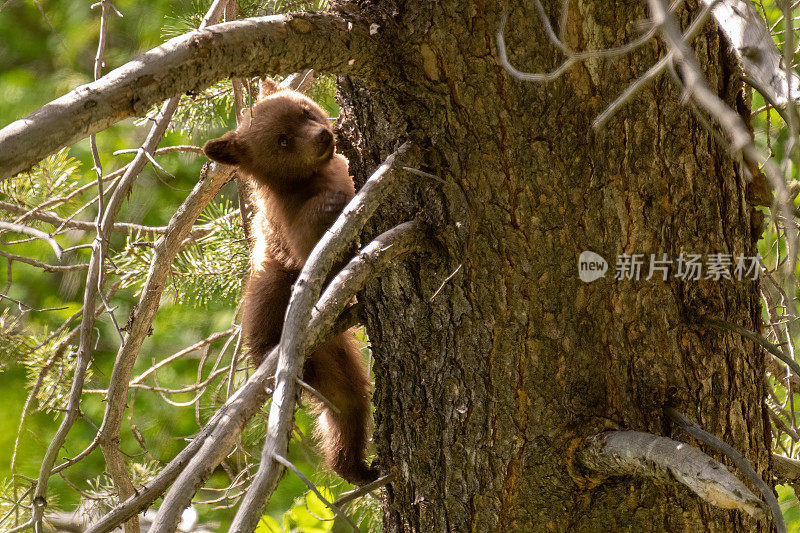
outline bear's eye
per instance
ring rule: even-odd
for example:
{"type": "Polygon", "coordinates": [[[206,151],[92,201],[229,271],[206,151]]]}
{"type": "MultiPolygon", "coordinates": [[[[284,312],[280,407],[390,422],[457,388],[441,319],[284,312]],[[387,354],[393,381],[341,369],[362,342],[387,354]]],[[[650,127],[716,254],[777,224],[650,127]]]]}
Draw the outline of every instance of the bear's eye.
{"type": "Polygon", "coordinates": [[[278,145],[282,148],[287,148],[289,143],[289,140],[288,135],[284,134],[280,134],[278,137],[278,145]]]}
{"type": "Polygon", "coordinates": [[[303,110],[303,114],[305,118],[309,120],[313,120],[313,115],[309,109],[308,108],[304,108],[303,110]]]}

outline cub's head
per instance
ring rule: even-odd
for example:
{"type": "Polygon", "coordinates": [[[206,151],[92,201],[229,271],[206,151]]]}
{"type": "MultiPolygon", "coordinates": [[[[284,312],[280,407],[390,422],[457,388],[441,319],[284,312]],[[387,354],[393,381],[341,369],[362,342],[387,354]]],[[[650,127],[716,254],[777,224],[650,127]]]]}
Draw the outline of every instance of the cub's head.
{"type": "Polygon", "coordinates": [[[330,160],[334,152],[334,135],[328,123],[328,117],[321,107],[302,94],[288,89],[281,90],[274,81],[267,79],[262,84],[259,99],[252,109],[246,109],[238,127],[219,138],[208,141],[202,149],[211,160],[230,165],[235,165],[258,182],[275,187],[308,178],[330,160]]]}

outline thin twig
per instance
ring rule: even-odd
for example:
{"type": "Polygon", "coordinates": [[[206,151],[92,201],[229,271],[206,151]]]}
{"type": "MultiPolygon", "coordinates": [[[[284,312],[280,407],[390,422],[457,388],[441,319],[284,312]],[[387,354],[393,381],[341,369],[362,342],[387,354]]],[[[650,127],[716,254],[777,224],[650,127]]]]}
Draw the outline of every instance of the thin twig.
{"type": "Polygon", "coordinates": [[[62,256],[63,250],[54,238],[49,234],[43,231],[21,224],[3,221],[0,221],[0,230],[11,231],[24,234],[39,239],[46,241],[52,248],[58,260],[60,260],[62,256]]]}
{"type": "Polygon", "coordinates": [[[82,263],[71,265],[52,265],[34,259],[0,250],[0,256],[4,257],[10,260],[21,262],[41,269],[46,272],[67,272],[71,271],[84,270],[88,268],[88,264],[82,263]]]}
{"type": "Polygon", "coordinates": [[[395,475],[391,473],[379,478],[369,483],[356,488],[350,491],[341,494],[333,503],[339,506],[343,505],[390,483],[395,480],[395,475]]]}
{"type": "Polygon", "coordinates": [[[343,519],[351,526],[352,530],[358,533],[361,531],[348,515],[336,504],[327,500],[313,483],[292,463],[282,456],[276,455],[273,459],[278,462],[296,474],[319,499],[329,508],[333,511],[335,515],[343,519]]]}

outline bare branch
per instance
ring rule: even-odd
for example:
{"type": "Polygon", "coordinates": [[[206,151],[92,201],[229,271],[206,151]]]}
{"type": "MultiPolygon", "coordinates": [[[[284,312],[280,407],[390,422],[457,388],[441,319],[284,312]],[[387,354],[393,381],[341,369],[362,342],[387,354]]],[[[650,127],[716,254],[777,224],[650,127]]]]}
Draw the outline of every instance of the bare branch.
{"type": "MultiPolygon", "coordinates": [[[[423,249],[427,243],[422,224],[416,221],[410,221],[401,224],[379,235],[350,260],[330,282],[311,311],[311,320],[317,320],[321,315],[339,316],[353,297],[363,286],[366,281],[376,276],[394,260],[410,252],[423,249]]],[[[322,340],[309,334],[308,341],[315,344],[322,340]]]]}
{"type": "Polygon", "coordinates": [[[693,437],[713,447],[730,458],[740,470],[761,493],[768,505],[776,528],[779,533],[787,533],[787,529],[777,500],[771,489],[751,466],[749,462],[735,449],[720,439],[704,430],[676,410],[667,406],[664,411],[672,420],[693,437]]]}
{"type": "Polygon", "coordinates": [[[719,319],[709,318],[702,318],[700,322],[719,329],[732,331],[758,344],[767,351],[787,365],[796,376],[800,377],[800,365],[792,359],[786,356],[780,348],[767,340],[764,337],[742,327],[719,319]]]}
{"type": "Polygon", "coordinates": [[[268,397],[266,383],[273,378],[267,371],[267,365],[261,365],[242,387],[237,390],[215,414],[206,425],[174,459],[168,463],[150,483],[138,489],[136,494],[117,506],[91,526],[85,533],[99,533],[113,530],[116,526],[147,507],[158,498],[162,496],[167,488],[172,485],[171,491],[179,490],[184,483],[193,482],[195,476],[202,482],[221,461],[232,447],[247,422],[261,407],[268,397]],[[179,476],[186,479],[173,483],[179,476]]]}
{"type": "Polygon", "coordinates": [[[763,20],[751,3],[743,0],[702,0],[703,4],[712,7],[712,15],[720,29],[724,32],[740,60],[748,82],[757,90],[776,108],[784,108],[789,100],[797,102],[800,97],[800,80],[794,72],[788,73],[782,65],[782,58],[763,20]]]}
{"type": "Polygon", "coordinates": [[[589,438],[586,446],[580,454],[581,463],[590,469],[610,476],[629,475],[658,478],[666,481],[673,477],[710,504],[726,509],[737,509],[757,517],[763,516],[760,500],[737,478],[723,465],[693,446],[664,437],[636,431],[608,431],[589,438]]]}
{"type": "Polygon", "coordinates": [[[227,330],[214,333],[204,339],[173,354],[158,362],[130,381],[130,386],[142,383],[149,375],[171,362],[180,358],[187,354],[212,343],[221,338],[232,336],[236,331],[235,327],[227,330]]]}
{"type": "Polygon", "coordinates": [[[42,269],[47,272],[63,272],[79,270],[84,270],[88,268],[88,264],[82,263],[71,265],[52,265],[34,259],[0,250],[0,256],[1,256],[13,261],[18,261],[42,269]]]}
{"type": "MultiPolygon", "coordinates": [[[[96,230],[96,225],[94,222],[73,220],[60,217],[56,214],[51,212],[43,212],[36,209],[32,210],[18,205],[3,201],[0,201],[0,209],[13,214],[21,215],[20,219],[25,219],[29,218],[50,224],[57,227],[64,227],[86,231],[92,231],[96,230]]],[[[146,226],[138,224],[119,222],[114,222],[112,229],[114,231],[130,231],[148,233],[162,233],[167,230],[167,226],[146,226]]],[[[192,233],[204,234],[205,230],[198,229],[192,233]]]]}
{"type": "Polygon", "coordinates": [[[183,242],[194,222],[209,202],[232,176],[232,167],[216,165],[207,165],[204,170],[197,185],[176,212],[169,224],[166,233],[156,241],[151,267],[140,297],[128,325],[126,338],[117,355],[110,380],[106,402],[106,410],[100,432],[101,438],[100,443],[108,462],[108,455],[119,454],[118,445],[119,433],[126,404],[127,393],[133,367],[142,344],[149,331],[159,305],[170,267],[183,242]]]}
{"type": "MultiPolygon", "coordinates": [[[[112,372],[103,426],[98,433],[98,439],[109,474],[118,490],[120,501],[131,496],[136,492],[126,470],[124,458],[119,448],[119,427],[125,407],[130,372],[141,344],[138,332],[133,330],[134,316],[131,320],[127,338],[123,339],[119,330],[122,345],[112,372]],[[123,378],[118,377],[127,370],[123,378]],[[113,415],[118,415],[119,424],[116,419],[113,415]]],[[[97,283],[98,295],[104,272],[104,254],[108,236],[121,202],[120,191],[128,192],[132,183],[148,160],[155,163],[151,154],[157,147],[180,101],[179,97],[173,96],[162,105],[161,111],[146,140],[141,146],[110,200],[109,207],[116,202],[113,213],[104,213],[102,207],[102,189],[99,194],[100,208],[97,221],[98,231],[90,265],[97,264],[96,270],[91,268],[87,279],[86,298],[90,296],[89,282],[97,283]]],[[[217,177],[216,167],[205,166],[203,174],[189,198],[173,216],[170,225],[182,237],[176,241],[163,234],[156,244],[163,246],[160,251],[172,261],[179,245],[204,207],[227,180],[223,170],[217,177]],[[193,196],[200,196],[200,201],[195,200],[193,196]],[[200,211],[194,208],[200,204],[200,211]]],[[[154,260],[149,274],[155,273],[155,287],[148,284],[147,289],[155,294],[154,302],[146,302],[147,290],[143,292],[139,307],[144,307],[145,322],[151,307],[153,316],[160,302],[160,294],[166,279],[166,273],[159,279],[159,272],[170,267],[158,266],[154,260]]],[[[215,0],[202,20],[199,29],[203,29],[219,20],[223,7],[222,0],[215,0]]],[[[125,526],[125,530],[138,529],[138,518],[134,516],[125,526]]],[[[116,327],[116,321],[107,301],[103,300],[116,327]]],[[[102,177],[98,171],[98,184],[102,186],[102,177]]],[[[80,339],[83,344],[84,338],[83,331],[80,339]]],[[[153,278],[148,274],[148,283],[153,278]]],[[[150,329],[148,323],[145,333],[150,329]]],[[[82,381],[77,388],[82,388],[82,381]]]]}
{"type": "Polygon", "coordinates": [[[297,384],[299,385],[317,399],[328,407],[332,411],[338,414],[342,411],[326,397],[311,385],[299,378],[297,378],[297,384]]]}
{"type": "MultiPolygon", "coordinates": [[[[80,402],[87,368],[93,352],[92,341],[95,318],[93,313],[84,313],[80,327],[80,337],[72,384],[65,416],[43,458],[36,487],[35,500],[46,502],[47,485],[58,453],[79,413],[80,402]]],[[[136,178],[146,163],[141,151],[127,167],[102,214],[102,219],[98,216],[97,226],[98,232],[93,244],[84,293],[84,309],[93,309],[100,292],[100,281],[103,277],[104,261],[104,253],[108,240],[108,235],[119,212],[136,178]]],[[[142,146],[147,151],[154,150],[165,133],[171,117],[177,107],[178,98],[173,98],[166,102],[142,146]]],[[[34,508],[34,518],[37,528],[41,529],[44,510],[44,506],[34,508]]],[[[120,474],[121,479],[128,479],[124,468],[120,474]]],[[[112,478],[115,471],[113,465],[109,465],[112,469],[112,478]]],[[[104,305],[108,306],[104,299],[104,305]]]]}
{"type": "MultiPolygon", "coordinates": [[[[183,510],[194,494],[235,445],[245,425],[267,399],[269,389],[266,385],[272,378],[267,365],[262,364],[248,380],[244,386],[237,390],[206,426],[202,432],[172,461],[149,487],[147,498],[134,497],[129,505],[114,510],[106,516],[134,513],[161,495],[170,483],[175,480],[161,505],[151,528],[151,533],[174,531],[183,510]]],[[[113,527],[120,522],[118,517],[113,520],[104,518],[100,523],[113,527]]],[[[110,527],[101,529],[96,526],[86,533],[108,531],[110,527]]]]}
{"type": "Polygon", "coordinates": [[[0,221],[0,230],[11,231],[24,234],[39,239],[46,241],[50,245],[59,261],[62,255],[62,249],[55,239],[49,234],[43,231],[21,224],[3,221],[0,221]]]}
{"type": "MultiPolygon", "coordinates": [[[[605,110],[596,117],[593,122],[593,128],[598,129],[602,128],[605,124],[619,109],[645,86],[661,74],[673,60],[672,52],[668,51],[666,55],[660,59],[653,65],[642,75],[627,86],[617,98],[607,106],[605,110]]],[[[704,24],[708,15],[710,7],[706,5],[701,11],[693,20],[682,37],[686,43],[691,43],[704,24]]]]}
{"type": "Polygon", "coordinates": [[[378,44],[365,23],[348,21],[337,14],[320,12],[260,17],[223,23],[174,38],[94,82],[78,88],[0,130],[0,177],[6,177],[27,169],[47,155],[128,117],[144,115],[152,105],[176,94],[201,91],[220,79],[229,76],[255,76],[265,72],[284,73],[312,67],[316,69],[340,73],[368,73],[370,62],[379,52],[378,44]]]}
{"type": "MultiPolygon", "coordinates": [[[[499,58],[502,65],[510,75],[519,80],[524,81],[538,82],[551,81],[561,76],[575,63],[589,59],[610,58],[630,53],[650,40],[655,34],[655,27],[651,27],[642,35],[625,44],[612,48],[582,51],[578,52],[571,50],[555,33],[540,0],[535,0],[535,7],[549,40],[567,57],[560,65],[550,72],[538,73],[523,72],[515,68],[508,60],[504,35],[508,15],[504,12],[501,17],[500,27],[495,35],[499,58]]],[[[565,4],[562,16],[568,17],[568,8],[565,4]]],[[[673,9],[682,3],[682,0],[677,0],[673,9]]]]}

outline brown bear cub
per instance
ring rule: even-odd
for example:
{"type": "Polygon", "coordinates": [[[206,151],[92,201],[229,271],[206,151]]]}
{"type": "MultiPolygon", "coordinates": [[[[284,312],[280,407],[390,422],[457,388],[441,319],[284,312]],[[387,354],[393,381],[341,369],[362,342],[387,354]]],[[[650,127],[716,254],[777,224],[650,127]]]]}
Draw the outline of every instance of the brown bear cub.
{"type": "MultiPolygon", "coordinates": [[[[345,157],[335,153],[334,135],[328,124],[328,117],[321,107],[300,93],[286,89],[281,90],[273,80],[263,81],[259,98],[253,108],[246,110],[238,128],[204,144],[204,151],[211,160],[237,167],[238,173],[252,182],[254,215],[252,222],[253,245],[251,256],[251,275],[244,294],[242,328],[250,357],[258,365],[279,341],[292,286],[313,247],[354,195],[354,187],[345,157]]],[[[316,430],[328,465],[347,481],[360,484],[374,480],[378,473],[365,464],[365,451],[369,415],[370,385],[360,353],[353,345],[351,333],[345,332],[330,340],[306,360],[303,379],[337,407],[338,413],[313,397],[308,398],[319,415],[316,430]]],[[[268,363],[273,374],[277,361],[271,359],[268,363]]]]}

